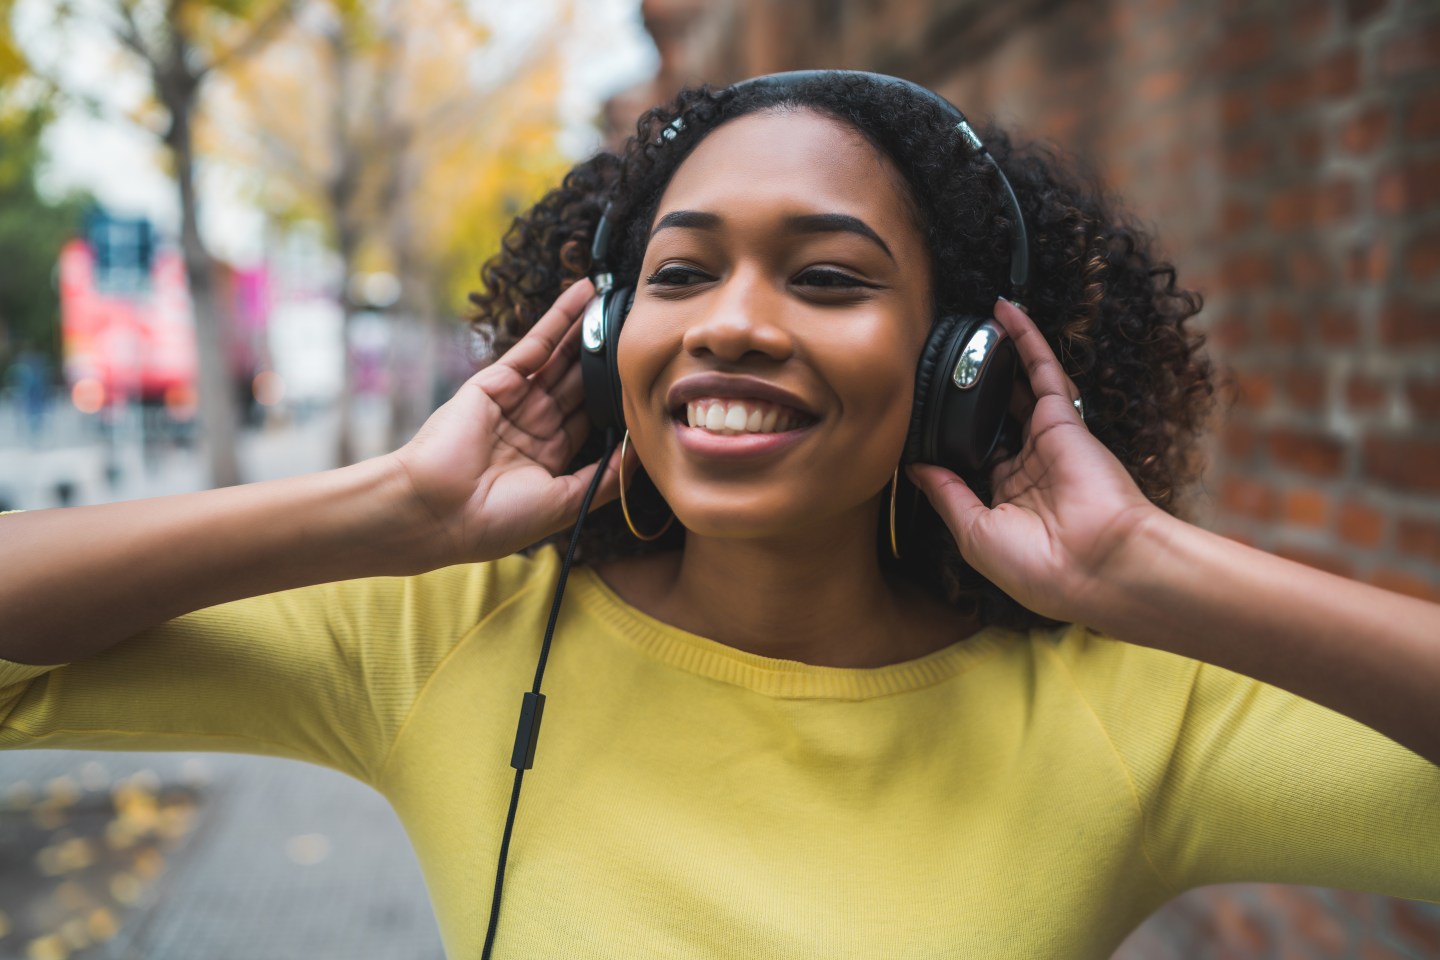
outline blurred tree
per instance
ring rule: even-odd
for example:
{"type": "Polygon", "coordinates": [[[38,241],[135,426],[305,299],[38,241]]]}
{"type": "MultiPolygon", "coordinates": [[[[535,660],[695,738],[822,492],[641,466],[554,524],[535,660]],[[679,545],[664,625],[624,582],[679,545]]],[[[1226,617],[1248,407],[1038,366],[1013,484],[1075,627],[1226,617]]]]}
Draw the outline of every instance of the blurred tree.
{"type": "MultiPolygon", "coordinates": [[[[230,75],[234,112],[212,117],[206,140],[242,168],[264,171],[258,201],[280,219],[315,218],[327,225],[348,281],[382,269],[398,278],[398,301],[385,305],[391,317],[392,444],[403,441],[429,410],[433,394],[434,346],[452,309],[460,271],[473,277],[479,251],[492,252],[515,210],[556,180],[565,165],[555,146],[560,67],[553,42],[564,23],[544,31],[529,51],[503,50],[475,11],[484,8],[456,0],[312,0],[266,53],[230,75]]],[[[349,421],[355,383],[347,363],[338,458],[343,464],[355,458],[349,421]]],[[[347,282],[339,293],[348,324],[372,304],[362,284],[347,282]]]]}
{"type": "Polygon", "coordinates": [[[214,73],[232,68],[258,53],[288,20],[295,0],[127,0],[108,0],[116,16],[109,24],[117,40],[142,61],[164,120],[158,132],[172,160],[180,200],[182,248],[188,282],[195,307],[197,344],[199,351],[199,404],[213,484],[220,487],[240,482],[235,444],[237,414],[227,366],[228,348],[223,336],[224,320],[212,272],[213,264],[199,232],[193,129],[201,88],[214,73]]]}
{"type": "MultiPolygon", "coordinates": [[[[405,314],[419,318],[419,337],[401,342],[396,364],[410,373],[397,379],[414,387],[394,393],[391,445],[403,444],[433,408],[434,382],[429,375],[439,366],[435,352],[442,317],[457,319],[466,294],[478,286],[478,265],[498,251],[502,237],[515,216],[557,183],[571,164],[557,148],[562,67],[556,46],[550,44],[535,51],[531,61],[502,88],[491,91],[462,115],[453,117],[448,127],[418,141],[415,148],[399,160],[399,193],[408,200],[397,205],[388,222],[389,247],[401,282],[405,314]]],[[[448,71],[430,71],[430,80],[444,82],[448,71]]]]}
{"type": "Polygon", "coordinates": [[[26,348],[44,356],[52,370],[58,368],[60,353],[58,294],[53,275],[62,245],[79,232],[84,208],[91,202],[87,196],[71,195],[53,202],[42,197],[36,188],[36,172],[42,157],[40,140],[49,112],[42,104],[21,108],[6,104],[0,93],[0,370],[26,348]]]}
{"type": "MultiPolygon", "coordinates": [[[[181,246],[195,314],[199,364],[198,393],[212,483],[218,487],[239,482],[235,445],[237,415],[227,367],[224,319],[213,276],[213,263],[199,233],[194,130],[201,94],[211,78],[255,55],[276,35],[289,18],[297,0],[61,0],[49,6],[51,36],[102,35],[140,67],[148,97],[146,105],[128,116],[157,137],[170,162],[178,193],[181,216],[181,246]]],[[[51,91],[95,110],[123,113],[123,105],[106,99],[110,91],[91,93],[71,88],[63,68],[38,66],[32,58],[27,60],[10,40],[7,32],[0,44],[0,71],[22,69],[51,91]]],[[[0,0],[0,12],[7,22],[15,0],[0,0]]]]}
{"type": "Polygon", "coordinates": [[[3,106],[6,100],[13,99],[15,86],[24,80],[30,72],[30,66],[22,51],[15,42],[11,27],[11,21],[15,0],[0,0],[0,106],[3,106]]]}
{"type": "Polygon", "coordinates": [[[76,194],[50,201],[37,190],[36,177],[43,158],[41,136],[52,115],[47,87],[34,79],[29,62],[15,40],[10,28],[13,0],[0,0],[0,370],[16,356],[26,350],[42,355],[53,372],[60,360],[59,307],[54,271],[61,245],[80,230],[82,214],[90,199],[76,194]]]}

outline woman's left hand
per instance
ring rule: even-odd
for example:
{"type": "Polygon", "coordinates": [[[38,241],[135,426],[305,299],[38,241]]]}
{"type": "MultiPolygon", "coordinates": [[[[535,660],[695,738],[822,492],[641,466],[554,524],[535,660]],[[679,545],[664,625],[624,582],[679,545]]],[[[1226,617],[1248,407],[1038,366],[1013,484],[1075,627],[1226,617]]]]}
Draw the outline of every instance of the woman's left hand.
{"type": "Polygon", "coordinates": [[[1090,433],[1073,401],[1079,394],[1035,324],[1013,304],[999,300],[994,315],[1012,337],[1036,400],[1025,417],[1021,450],[996,466],[993,473],[993,507],[987,507],[956,474],[934,465],[913,464],[907,472],[948,525],[966,562],[1027,608],[1058,621],[1090,623],[1099,588],[1130,545],[1138,544],[1146,526],[1169,518],[1145,497],[1118,459],[1090,433]]]}

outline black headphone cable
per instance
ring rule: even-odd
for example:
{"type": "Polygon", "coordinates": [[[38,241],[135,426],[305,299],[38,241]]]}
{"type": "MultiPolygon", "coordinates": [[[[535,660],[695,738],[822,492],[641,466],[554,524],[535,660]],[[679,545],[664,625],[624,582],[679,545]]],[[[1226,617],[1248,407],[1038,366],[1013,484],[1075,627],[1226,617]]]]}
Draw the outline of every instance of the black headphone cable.
{"type": "Polygon", "coordinates": [[[558,578],[531,691],[524,693],[511,761],[516,772],[499,854],[491,910],[481,960],[490,960],[496,930],[509,845],[517,809],[524,771],[533,765],[545,698],[540,689],[567,579],[577,547],[582,528],[594,496],[605,473],[618,441],[613,428],[606,431],[604,452],[582,502],[558,578]]]}

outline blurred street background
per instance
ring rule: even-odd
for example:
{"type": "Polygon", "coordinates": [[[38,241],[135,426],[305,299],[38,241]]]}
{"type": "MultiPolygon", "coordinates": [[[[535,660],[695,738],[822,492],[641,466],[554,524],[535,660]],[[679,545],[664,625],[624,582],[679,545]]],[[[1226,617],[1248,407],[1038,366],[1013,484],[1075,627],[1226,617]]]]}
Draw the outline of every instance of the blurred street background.
{"type": "MultiPolygon", "coordinates": [[[[398,447],[487,355],[463,320],[466,295],[510,222],[580,157],[624,139],[639,112],[691,82],[723,83],[788,68],[843,67],[899,74],[942,92],[969,114],[1070,152],[1158,233],[1182,285],[1206,294],[1200,324],[1226,380],[1204,482],[1184,499],[1190,517],[1226,535],[1342,575],[1440,602],[1440,5],[1414,0],[586,0],[0,0],[0,511],[101,503],[324,470],[398,447]]],[[[409,844],[382,798],[333,771],[250,757],[36,752],[0,754],[0,960],[441,957],[433,918],[409,844]]],[[[1238,884],[1182,895],[1132,936],[1116,960],[1301,957],[1412,960],[1440,957],[1440,907],[1330,890],[1238,884]]]]}

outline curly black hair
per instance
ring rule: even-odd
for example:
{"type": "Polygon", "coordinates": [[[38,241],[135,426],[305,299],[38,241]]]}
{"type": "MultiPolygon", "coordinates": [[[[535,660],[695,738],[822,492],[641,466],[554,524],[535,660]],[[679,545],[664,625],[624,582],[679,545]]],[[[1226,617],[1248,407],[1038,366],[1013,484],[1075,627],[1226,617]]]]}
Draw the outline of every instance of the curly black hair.
{"type": "MultiPolygon", "coordinates": [[[[669,179],[696,144],[726,121],[760,110],[809,110],[838,119],[859,131],[892,161],[909,187],[912,214],[930,253],[935,315],[990,315],[997,296],[1007,293],[1010,230],[997,178],[982,157],[967,148],[938,104],[895,85],[851,75],[834,75],[782,87],[685,88],[673,102],[647,111],[619,153],[602,152],[574,167],[557,187],[512,223],[499,252],[480,270],[484,291],[470,295],[476,310],[471,320],[497,356],[524,334],[568,285],[590,274],[592,235],[608,202],[617,225],[606,263],[619,284],[636,284],[654,214],[669,179]]],[[[1029,235],[1031,271],[1026,307],[1085,398],[1087,423],[1094,435],[1120,458],[1149,500],[1177,514],[1181,495],[1203,469],[1198,441],[1214,402],[1213,365],[1203,352],[1204,336],[1186,328],[1203,303],[1199,294],[1177,287],[1175,267],[1156,258],[1150,237],[1052,146],[1017,145],[1002,131],[988,124],[977,131],[1016,192],[1029,235]]],[[[964,563],[947,527],[908,483],[901,490],[910,505],[900,562],[890,556],[888,534],[876,539],[884,565],[987,623],[1021,630],[1055,624],[1022,607],[964,563]]],[[[661,539],[647,544],[629,535],[616,503],[593,511],[581,536],[580,558],[589,562],[679,547],[685,534],[678,523],[661,539]]],[[[640,529],[658,529],[670,512],[653,486],[638,478],[627,497],[640,529]]],[[[602,438],[593,432],[573,466],[600,458],[602,438]]],[[[991,491],[976,488],[987,503],[991,491]]]]}

